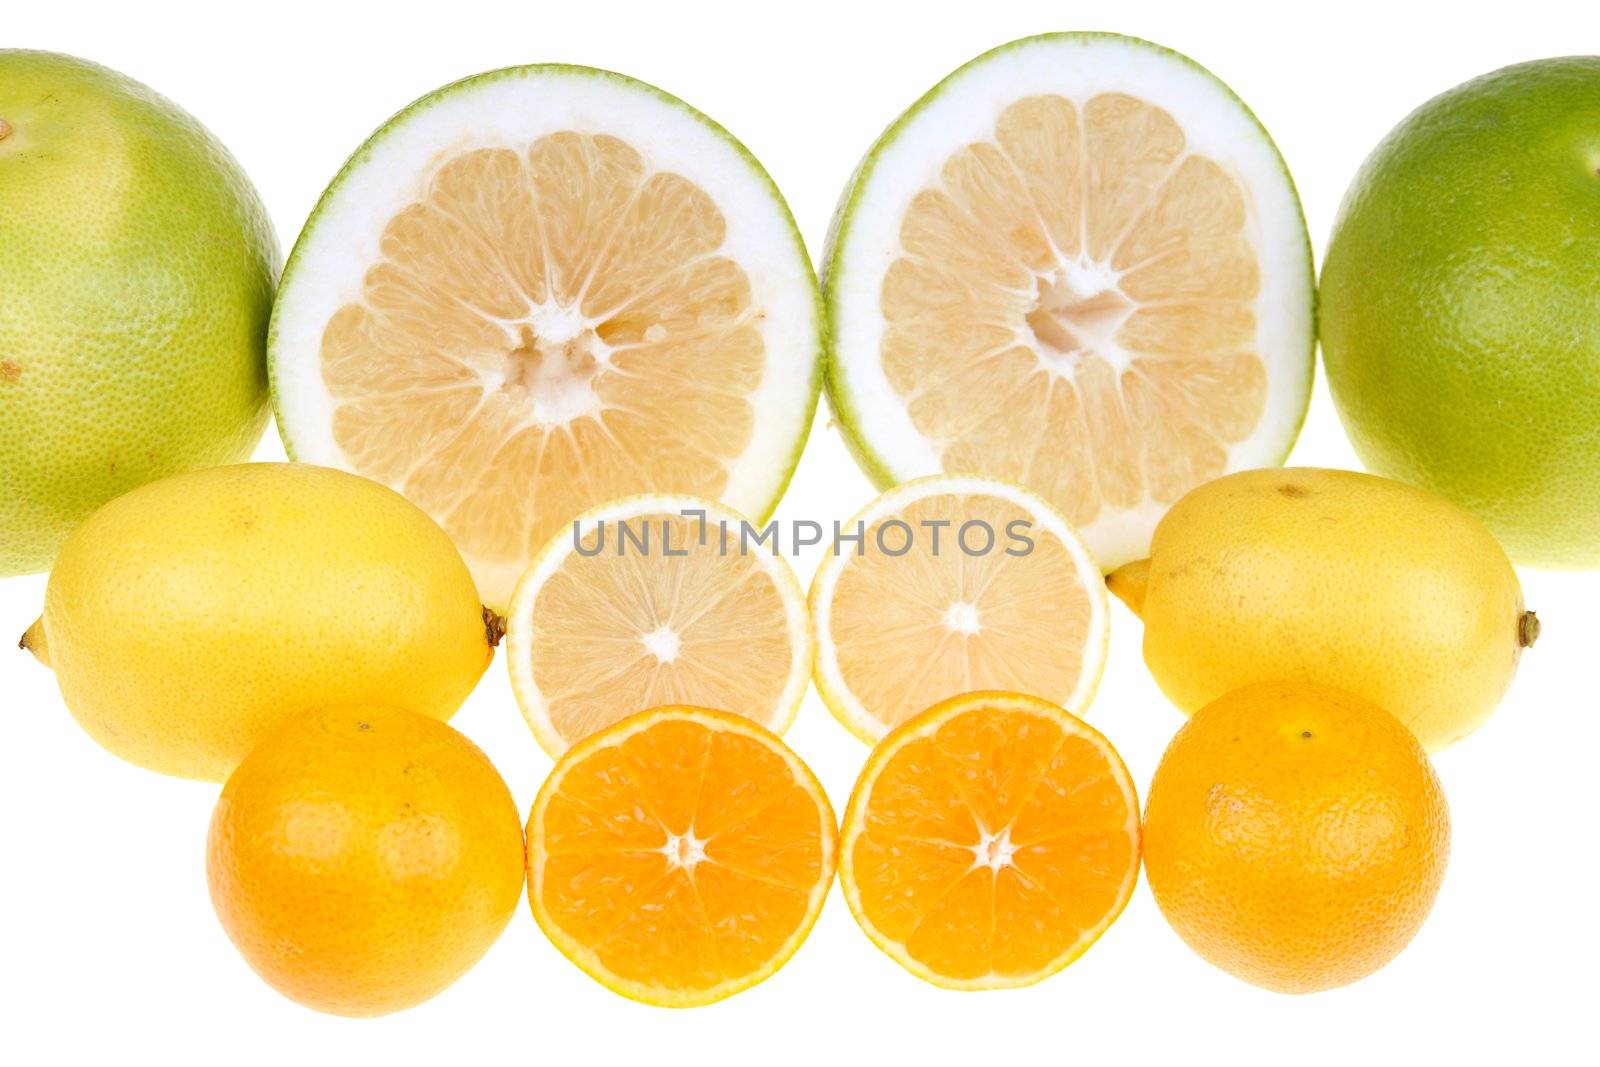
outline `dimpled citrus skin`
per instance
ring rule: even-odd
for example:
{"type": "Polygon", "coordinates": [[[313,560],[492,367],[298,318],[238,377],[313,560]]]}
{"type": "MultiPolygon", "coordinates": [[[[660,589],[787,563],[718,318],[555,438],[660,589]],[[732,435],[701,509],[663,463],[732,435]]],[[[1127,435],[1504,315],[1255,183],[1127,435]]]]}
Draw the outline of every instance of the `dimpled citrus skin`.
{"type": "Polygon", "coordinates": [[[1433,904],[1447,864],[1450,832],[1446,800],[1430,762],[1404,725],[1375,705],[1347,693],[1304,684],[1266,683],[1234,692],[1199,711],[1172,740],[1152,780],[1144,823],[1144,863],[1151,889],[1166,919],[1189,946],[1211,963],[1248,982],[1278,992],[1307,993],[1349,984],[1383,967],[1411,941],[1433,904]]]}
{"type": "Polygon", "coordinates": [[[1113,573],[1108,585],[1144,618],[1144,658],[1166,695],[1186,713],[1252,682],[1292,679],[1337,686],[1369,698],[1404,721],[1431,752],[1443,748],[1482,724],[1494,710],[1513,677],[1526,639],[1521,585],[1506,555],[1479,521],[1442,498],[1393,480],[1350,471],[1294,468],[1243,472],[1213,481],[1184,496],[1156,527],[1150,558],[1113,573]]]}
{"type": "Polygon", "coordinates": [[[242,170],[213,135],[175,105],[130,78],[82,60],[45,52],[0,50],[0,118],[10,130],[0,141],[0,424],[0,466],[6,481],[0,496],[0,576],[45,570],[72,528],[99,505],[138,485],[184,470],[248,459],[267,419],[265,337],[280,254],[268,215],[242,170]]]}
{"type": "Polygon", "coordinates": [[[358,476],[309,465],[264,463],[219,467],[183,474],[134,490],[97,511],[67,540],[47,586],[42,637],[31,629],[26,641],[49,658],[68,708],[93,738],[123,759],[169,774],[220,781],[280,722],[296,712],[356,703],[403,706],[447,721],[470,692],[493,656],[476,590],[458,551],[430,518],[395,492],[358,476]]]}
{"type": "Polygon", "coordinates": [[[1563,567],[1600,566],[1600,281],[1600,56],[1578,56],[1521,63],[1469,81],[1421,105],[1377,146],[1351,184],[1334,226],[1321,278],[1321,338],[1331,392],[1356,451],[1370,469],[1438,491],[1480,516],[1519,563],[1563,567]]]}
{"type": "Polygon", "coordinates": [[[481,750],[451,727],[416,713],[384,708],[353,708],[301,716],[285,724],[247,758],[227,781],[212,817],[206,863],[212,900],[225,931],[253,969],[278,991],[308,1007],[340,1015],[371,1016],[412,1007],[443,990],[473,966],[502,932],[520,901],[525,854],[520,817],[505,783],[481,750]]]}

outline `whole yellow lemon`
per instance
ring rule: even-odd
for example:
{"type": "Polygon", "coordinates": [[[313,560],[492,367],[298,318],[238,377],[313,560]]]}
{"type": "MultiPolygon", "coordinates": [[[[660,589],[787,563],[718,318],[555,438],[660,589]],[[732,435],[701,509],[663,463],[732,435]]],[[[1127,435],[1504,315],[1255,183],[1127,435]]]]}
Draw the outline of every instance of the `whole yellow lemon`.
{"type": "Polygon", "coordinates": [[[1477,519],[1441,497],[1395,481],[1356,472],[1303,468],[1246,471],[1215,480],[1188,493],[1165,515],[1154,533],[1150,557],[1113,571],[1107,584],[1145,621],[1144,658],[1164,692],[1187,714],[1251,682],[1311,681],[1363,695],[1404,722],[1429,751],[1437,751],[1482,725],[1504,695],[1524,650],[1537,637],[1537,619],[1525,610],[1519,580],[1503,549],[1477,519]]]}
{"type": "Polygon", "coordinates": [[[206,857],[213,906],[230,938],[254,970],[280,992],[310,1008],[342,1015],[371,1016],[408,1008],[440,992],[474,965],[503,931],[520,900],[524,876],[524,848],[520,816],[504,781],[483,753],[460,733],[432,718],[396,709],[360,707],[300,715],[278,729],[230,775],[213,814],[206,857]]]}
{"type": "Polygon", "coordinates": [[[136,489],[100,508],[68,537],[48,581],[43,615],[22,641],[54,670],[67,707],[95,741],[130,762],[172,775],[220,781],[277,725],[296,712],[361,703],[404,707],[446,721],[466,698],[492,658],[497,619],[487,620],[468,570],[450,540],[427,515],[390,489],[354,475],[309,465],[264,463],[219,467],[180,475],[136,489]]]}

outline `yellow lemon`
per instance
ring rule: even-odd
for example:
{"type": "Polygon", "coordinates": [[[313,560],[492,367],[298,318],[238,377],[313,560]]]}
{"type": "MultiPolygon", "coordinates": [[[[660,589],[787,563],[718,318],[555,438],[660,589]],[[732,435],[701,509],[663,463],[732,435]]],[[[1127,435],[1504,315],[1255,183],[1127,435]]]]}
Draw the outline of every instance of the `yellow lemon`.
{"type": "Polygon", "coordinates": [[[126,760],[164,773],[220,781],[277,725],[296,712],[353,704],[397,706],[448,720],[491,661],[499,620],[485,616],[469,572],[447,536],[423,512],[389,489],[357,476],[304,464],[248,464],[192,472],[141,487],[101,508],[70,536],[49,579],[43,616],[22,641],[54,669],[67,707],[96,741],[126,760]]]}
{"type": "Polygon", "coordinates": [[[1389,479],[1340,470],[1274,469],[1231,474],[1190,492],[1164,517],[1154,533],[1150,558],[1123,566],[1108,578],[1110,589],[1145,620],[1144,658],[1164,691],[1187,714],[1248,683],[1297,680],[1334,686],[1366,697],[1400,718],[1431,752],[1445,747],[1481,725],[1494,710],[1515,672],[1522,650],[1537,638],[1538,620],[1524,606],[1519,580],[1505,553],[1479,521],[1445,499],[1389,479]]]}

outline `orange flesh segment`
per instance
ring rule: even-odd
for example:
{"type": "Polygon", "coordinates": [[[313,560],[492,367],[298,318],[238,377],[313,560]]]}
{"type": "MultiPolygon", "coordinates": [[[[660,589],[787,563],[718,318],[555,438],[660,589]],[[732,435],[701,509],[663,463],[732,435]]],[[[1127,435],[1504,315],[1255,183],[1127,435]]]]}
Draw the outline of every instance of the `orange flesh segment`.
{"type": "MultiPolygon", "coordinates": [[[[872,550],[850,560],[834,587],[829,620],[832,646],[844,684],[885,728],[892,727],[953,694],[992,689],[1035,693],[1061,702],[1079,683],[1094,606],[1073,558],[1061,540],[1044,529],[1021,506],[996,496],[939,494],[921,499],[867,527],[866,544],[876,547],[879,527],[898,519],[915,530],[911,551],[899,557],[872,550]],[[980,521],[996,533],[996,548],[981,555],[967,555],[957,542],[961,525],[980,521]],[[1008,527],[1019,520],[1028,522],[1033,551],[1019,557],[1006,554],[1008,527]],[[937,555],[925,523],[946,521],[937,555]]],[[[987,542],[981,527],[975,527],[969,543],[977,549],[987,542]]],[[[891,549],[901,545],[896,527],[883,532],[891,549]]]]}
{"type": "Polygon", "coordinates": [[[398,488],[437,519],[469,556],[510,562],[530,558],[568,519],[611,498],[665,490],[717,498],[728,483],[728,464],[742,453],[754,433],[751,395],[761,380],[765,356],[747,276],[738,264],[720,254],[726,220],[706,192],[680,175],[650,171],[637,151],[616,137],[565,132],[544,136],[525,150],[470,148],[440,163],[422,197],[389,220],[360,296],[332,316],[322,337],[322,375],[334,403],[333,436],[358,471],[398,488]]]}
{"type": "Polygon", "coordinates": [[[880,767],[856,824],[862,828],[851,844],[852,880],[865,918],[882,935],[935,974],[957,981],[1034,977],[1096,936],[1124,905],[1139,861],[1136,804],[1125,771],[1101,739],[1067,731],[1046,715],[979,704],[948,719],[931,736],[911,738],[880,767]]]}
{"type": "Polygon", "coordinates": [[[751,554],[719,551],[716,523],[706,525],[707,545],[699,545],[699,519],[664,513],[640,515],[624,520],[631,537],[649,540],[644,552],[633,539],[619,543],[620,527],[614,522],[587,533],[580,543],[586,555],[574,550],[537,592],[530,641],[533,678],[546,702],[549,721],[569,745],[640,710],[678,704],[746,710],[765,726],[779,713],[795,655],[785,602],[773,578],[751,554]]]}
{"type": "Polygon", "coordinates": [[[1056,94],[1023,98],[1008,106],[996,122],[993,140],[966,145],[948,159],[938,181],[916,194],[900,226],[901,251],[884,276],[879,300],[886,327],[879,353],[883,369],[919,432],[937,448],[944,471],[981,474],[1023,484],[1052,502],[1077,527],[1087,526],[1107,508],[1130,509],[1149,499],[1165,504],[1224,471],[1228,446],[1251,435],[1266,409],[1266,368],[1254,349],[1260,264],[1248,236],[1247,194],[1215,161],[1190,151],[1183,131],[1167,111],[1123,93],[1102,93],[1080,107],[1056,94]]]}
{"type": "Polygon", "coordinates": [[[545,857],[539,905],[562,932],[590,952],[605,971],[626,982],[663,990],[700,992],[743,979],[770,965],[809,922],[831,877],[834,852],[832,816],[770,743],[687,719],[668,718],[590,755],[567,770],[536,828],[545,857]]]}

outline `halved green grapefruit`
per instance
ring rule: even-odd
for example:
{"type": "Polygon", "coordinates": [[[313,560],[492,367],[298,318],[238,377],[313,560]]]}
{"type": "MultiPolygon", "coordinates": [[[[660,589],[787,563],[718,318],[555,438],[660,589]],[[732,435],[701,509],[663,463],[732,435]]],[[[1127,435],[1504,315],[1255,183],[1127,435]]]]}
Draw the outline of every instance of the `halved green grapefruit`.
{"type": "Polygon", "coordinates": [[[1217,78],[1179,54],[1129,37],[1089,33],[1037,36],[994,49],[949,76],[892,125],[869,153],[844,193],[823,267],[831,335],[828,388],[840,425],[864,469],[882,486],[942,471],[999,478],[1033,489],[1065,515],[1107,569],[1144,554],[1158,517],[1191,487],[1233,470],[1281,463],[1292,446],[1309,400],[1315,335],[1311,250],[1296,192],[1276,147],[1249,110],[1217,78]]]}
{"type": "Polygon", "coordinates": [[[652,491],[711,497],[761,520],[774,508],[799,457],[820,386],[821,302],[807,254],[783,199],[760,165],[726,131],[681,101],[631,78],[586,68],[545,64],[471,77],[418,100],[375,133],[334,180],[305,227],[286,269],[268,345],[274,403],[285,446],[294,458],[354,471],[393,486],[431,514],[454,537],[489,604],[503,607],[530,559],[573,517],[607,500],[652,491]]]}

